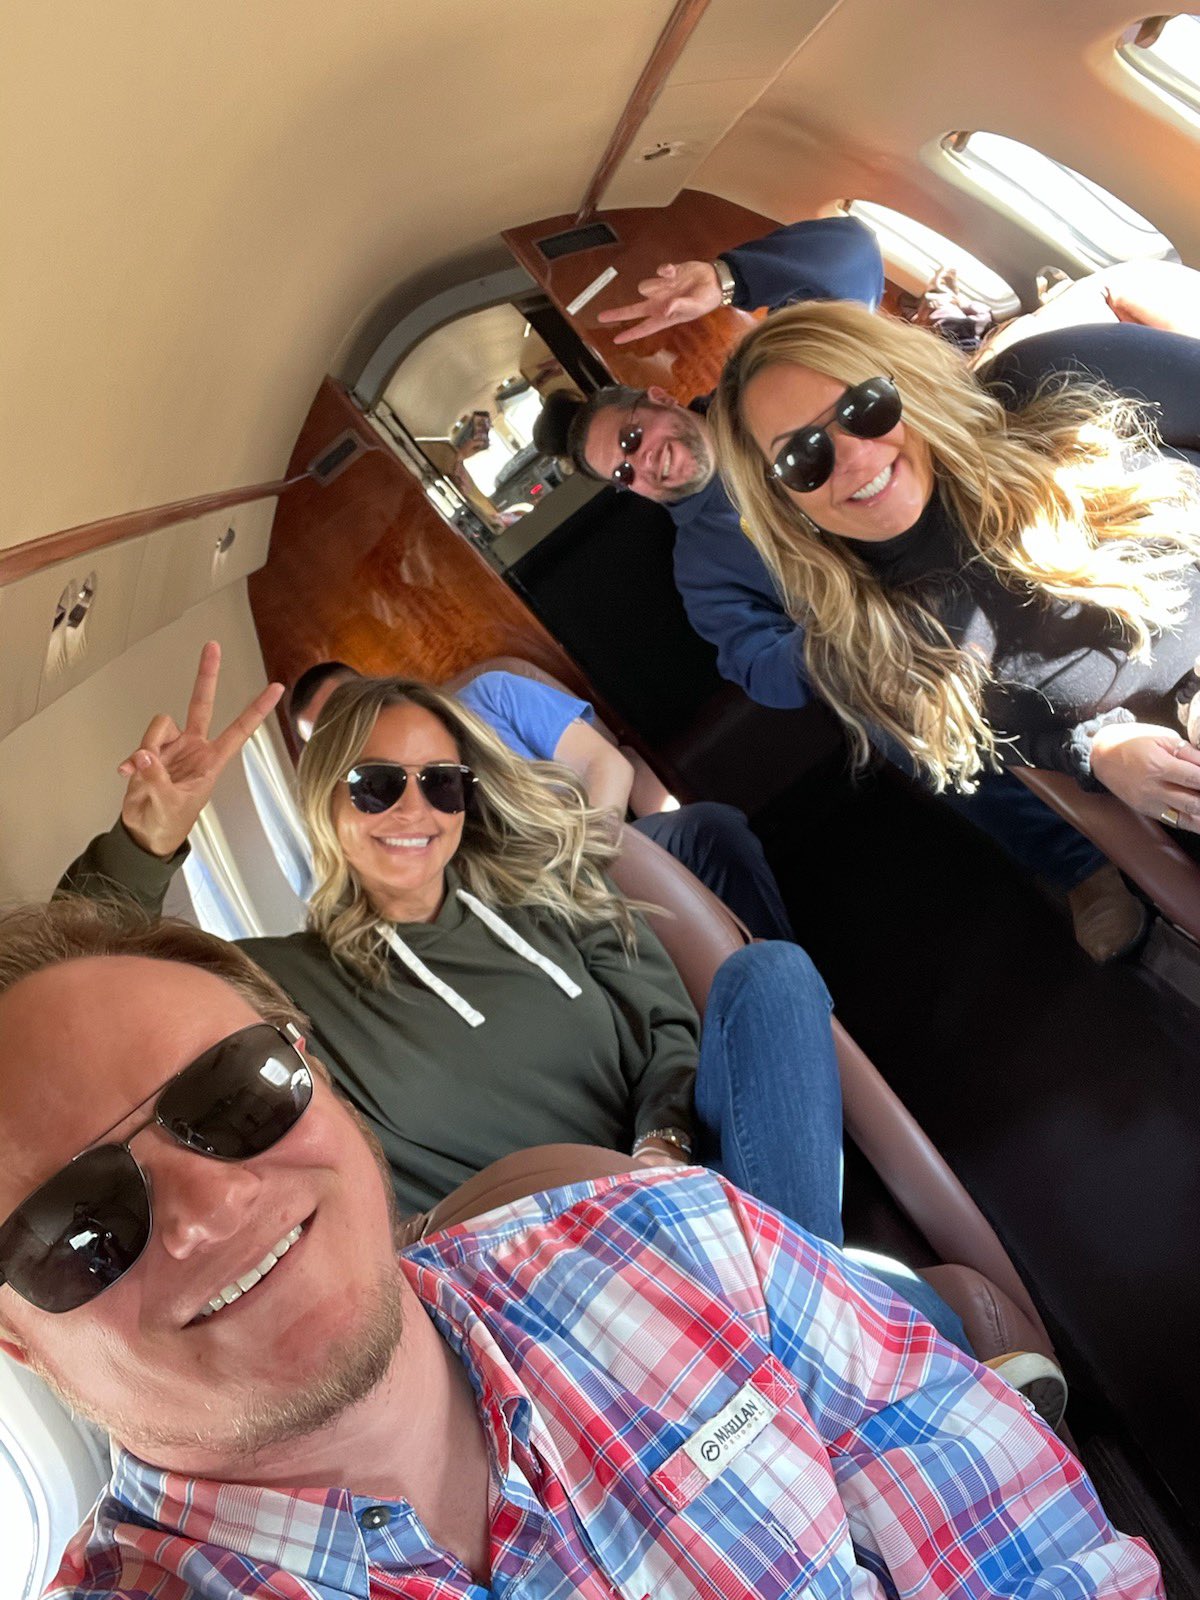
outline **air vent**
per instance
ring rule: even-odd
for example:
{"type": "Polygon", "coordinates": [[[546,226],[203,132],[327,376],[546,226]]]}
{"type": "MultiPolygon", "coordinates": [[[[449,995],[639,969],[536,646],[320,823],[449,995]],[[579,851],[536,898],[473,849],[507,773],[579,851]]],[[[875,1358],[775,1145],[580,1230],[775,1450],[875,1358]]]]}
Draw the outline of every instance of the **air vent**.
{"type": "Polygon", "coordinates": [[[536,247],[546,260],[554,260],[574,253],[619,243],[617,233],[606,223],[592,223],[535,241],[536,247]]]}
{"type": "Polygon", "coordinates": [[[329,483],[357,459],[360,454],[370,452],[374,447],[370,445],[353,429],[349,429],[329,443],[307,467],[307,473],[323,485],[329,483]]]}

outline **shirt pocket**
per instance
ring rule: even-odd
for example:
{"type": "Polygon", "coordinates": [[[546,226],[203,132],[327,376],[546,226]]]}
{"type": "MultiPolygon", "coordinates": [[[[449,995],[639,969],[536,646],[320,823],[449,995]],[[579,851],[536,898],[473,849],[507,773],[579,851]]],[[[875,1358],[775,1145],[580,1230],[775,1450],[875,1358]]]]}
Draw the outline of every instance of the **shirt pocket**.
{"type": "Polygon", "coordinates": [[[840,1553],[843,1561],[850,1552],[849,1532],[827,1452],[802,1401],[795,1378],[774,1356],[768,1356],[721,1407],[705,1416],[700,1405],[689,1438],[649,1477],[650,1486],[675,1512],[664,1525],[663,1553],[672,1553],[692,1573],[697,1594],[722,1596],[724,1600],[768,1600],[812,1586],[813,1600],[825,1587],[814,1580],[840,1553]]]}

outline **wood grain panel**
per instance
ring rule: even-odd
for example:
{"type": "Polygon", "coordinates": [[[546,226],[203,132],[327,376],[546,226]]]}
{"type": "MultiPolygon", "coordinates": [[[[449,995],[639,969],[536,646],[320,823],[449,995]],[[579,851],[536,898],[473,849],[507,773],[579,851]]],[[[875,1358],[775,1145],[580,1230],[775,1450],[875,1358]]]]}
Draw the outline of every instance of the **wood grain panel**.
{"type": "Polygon", "coordinates": [[[613,344],[613,330],[597,324],[598,311],[636,300],[638,281],[653,274],[660,263],[690,259],[710,260],[720,252],[770,231],[778,224],[757,213],[705,192],[684,190],[669,207],[610,210],[599,214],[616,232],[619,242],[546,262],[536,247],[536,240],[574,226],[573,216],[558,216],[504,232],[505,242],[616,380],[642,388],[656,383],[684,402],[715,387],[724,357],[755,319],[743,312],[725,308],[690,324],[665,331],[627,347],[613,344]],[[576,315],[567,314],[566,305],[609,266],[616,266],[619,275],[576,315]]]}
{"type": "MultiPolygon", "coordinates": [[[[499,655],[523,656],[587,697],[589,688],[574,663],[483,558],[433,510],[416,479],[388,449],[360,458],[354,469],[326,487],[301,483],[280,502],[273,528],[269,560],[249,581],[250,599],[267,670],[271,678],[288,683],[314,662],[337,658],[371,675],[407,675],[438,682],[479,660],[499,655]]],[[[341,386],[328,378],[318,393],[292,455],[293,474],[329,437],[351,427],[373,444],[379,442],[341,386]]]]}

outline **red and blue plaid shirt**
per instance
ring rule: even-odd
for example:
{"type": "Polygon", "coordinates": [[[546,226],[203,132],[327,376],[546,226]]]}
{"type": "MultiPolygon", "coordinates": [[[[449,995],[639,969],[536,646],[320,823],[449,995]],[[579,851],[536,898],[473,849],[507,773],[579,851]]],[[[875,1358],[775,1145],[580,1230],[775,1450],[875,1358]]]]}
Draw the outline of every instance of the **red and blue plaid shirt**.
{"type": "Polygon", "coordinates": [[[439,1235],[400,1257],[407,1279],[469,1371],[493,1457],[488,1591],[430,1538],[407,1502],[376,1502],[343,1489],[282,1491],[188,1479],[120,1455],[109,1490],[68,1551],[50,1595],[155,1600],[247,1596],[286,1600],[441,1600],[489,1593],[505,1600],[763,1600],[897,1595],[1129,1600],[1163,1593],[1150,1550],[1111,1528],[1081,1467],[1006,1383],[960,1354],[863,1270],[709,1174],[691,1170],[607,1180],[541,1194],[439,1235]]]}

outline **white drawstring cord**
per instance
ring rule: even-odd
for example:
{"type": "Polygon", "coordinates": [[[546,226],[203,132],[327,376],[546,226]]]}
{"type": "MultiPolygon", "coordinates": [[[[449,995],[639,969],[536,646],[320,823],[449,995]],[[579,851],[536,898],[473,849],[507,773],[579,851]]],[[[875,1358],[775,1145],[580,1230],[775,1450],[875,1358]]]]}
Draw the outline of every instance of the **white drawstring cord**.
{"type": "MultiPolygon", "coordinates": [[[[571,999],[577,998],[583,991],[558,965],[538,951],[488,907],[467,891],[458,888],[457,896],[501,942],[545,974],[571,999]]],[[[427,966],[408,946],[390,924],[380,923],[381,934],[409,970],[428,988],[473,1028],[484,1024],[485,1016],[427,966]]]]}
{"type": "Polygon", "coordinates": [[[503,943],[544,973],[571,999],[577,998],[583,990],[556,964],[533,947],[492,910],[467,891],[460,888],[456,891],[459,899],[465,903],[503,943]]]}
{"type": "Polygon", "coordinates": [[[417,978],[472,1027],[479,1027],[485,1020],[484,1015],[472,1006],[448,984],[434,974],[404,942],[392,926],[381,924],[380,928],[383,936],[402,961],[417,978]]]}

